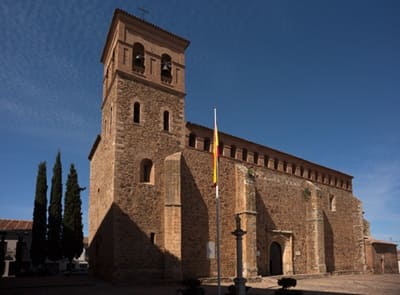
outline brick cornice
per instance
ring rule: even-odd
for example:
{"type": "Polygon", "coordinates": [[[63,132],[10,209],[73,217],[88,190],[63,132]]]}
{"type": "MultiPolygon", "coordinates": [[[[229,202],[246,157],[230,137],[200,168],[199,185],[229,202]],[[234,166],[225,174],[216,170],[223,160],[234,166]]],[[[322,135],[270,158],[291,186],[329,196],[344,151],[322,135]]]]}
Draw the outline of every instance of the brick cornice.
{"type": "Polygon", "coordinates": [[[137,75],[127,73],[123,71],[117,70],[116,71],[116,75],[117,73],[120,77],[125,79],[137,81],[144,84],[160,90],[168,92],[172,94],[180,97],[183,98],[187,95],[185,94],[187,93],[179,91],[164,85],[150,81],[137,75]]]}

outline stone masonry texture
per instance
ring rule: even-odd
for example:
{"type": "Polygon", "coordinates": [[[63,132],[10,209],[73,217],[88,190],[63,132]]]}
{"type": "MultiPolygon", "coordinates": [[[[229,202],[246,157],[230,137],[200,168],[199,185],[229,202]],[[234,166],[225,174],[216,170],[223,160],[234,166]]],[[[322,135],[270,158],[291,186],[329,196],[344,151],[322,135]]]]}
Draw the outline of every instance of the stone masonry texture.
{"type": "MultiPolygon", "coordinates": [[[[91,268],[94,273],[113,282],[175,280],[196,277],[213,277],[217,276],[216,245],[216,212],[215,188],[212,183],[212,129],[185,121],[185,50],[190,42],[118,9],[114,14],[101,59],[104,68],[101,133],[97,138],[89,155],[90,165],[89,234],[91,268]],[[139,68],[135,63],[138,57],[143,61],[139,68]],[[143,53],[135,53],[138,43],[143,53]]],[[[251,277],[281,274],[359,273],[366,270],[366,265],[362,203],[352,194],[352,176],[228,134],[220,133],[219,185],[221,237],[221,273],[223,277],[236,277],[236,242],[232,233],[235,229],[235,215],[240,214],[243,229],[247,232],[243,239],[244,277],[251,277]],[[271,252],[274,245],[278,254],[271,252]]],[[[382,249],[368,247],[371,257],[382,249]]]]}

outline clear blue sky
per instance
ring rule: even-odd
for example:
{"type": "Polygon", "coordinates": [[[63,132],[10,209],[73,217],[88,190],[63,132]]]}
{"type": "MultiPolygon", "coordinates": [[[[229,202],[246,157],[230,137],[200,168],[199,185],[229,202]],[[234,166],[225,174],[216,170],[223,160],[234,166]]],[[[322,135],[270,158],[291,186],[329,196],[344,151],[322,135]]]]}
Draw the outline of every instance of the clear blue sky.
{"type": "MultiPolygon", "coordinates": [[[[47,161],[49,183],[57,150],[61,149],[65,182],[70,163],[76,164],[81,186],[89,186],[89,170],[88,153],[100,128],[100,111],[102,84],[102,66],[99,61],[114,9],[118,7],[134,14],[138,14],[137,6],[144,6],[150,13],[145,17],[149,21],[192,41],[186,58],[186,120],[212,127],[212,107],[217,106],[219,114],[219,128],[223,131],[353,175],[354,194],[362,200],[366,218],[371,222],[373,235],[379,239],[400,241],[400,135],[400,1],[277,1],[126,1],[108,1],[0,0],[0,160],[2,164],[0,199],[0,218],[31,219],[37,169],[39,161],[47,161]]],[[[88,190],[82,193],[86,231],[88,190]]]]}

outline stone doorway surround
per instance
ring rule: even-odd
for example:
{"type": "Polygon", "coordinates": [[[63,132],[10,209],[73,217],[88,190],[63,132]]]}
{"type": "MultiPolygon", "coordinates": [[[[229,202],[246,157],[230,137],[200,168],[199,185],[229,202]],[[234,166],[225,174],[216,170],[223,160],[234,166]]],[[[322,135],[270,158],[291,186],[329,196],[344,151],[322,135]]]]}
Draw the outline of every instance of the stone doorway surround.
{"type": "Polygon", "coordinates": [[[280,245],[282,252],[282,267],[283,275],[293,275],[293,232],[285,230],[273,230],[268,232],[268,251],[267,256],[268,254],[267,260],[268,264],[267,266],[269,275],[272,272],[269,268],[270,254],[270,250],[272,243],[276,243],[280,245]]]}

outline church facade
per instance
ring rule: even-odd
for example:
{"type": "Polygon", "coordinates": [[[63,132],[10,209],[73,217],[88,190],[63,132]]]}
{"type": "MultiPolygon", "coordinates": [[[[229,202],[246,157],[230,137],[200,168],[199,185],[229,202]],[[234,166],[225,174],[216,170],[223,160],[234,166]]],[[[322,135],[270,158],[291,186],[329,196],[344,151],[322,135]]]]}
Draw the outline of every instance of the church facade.
{"type": "MultiPolygon", "coordinates": [[[[101,134],[97,138],[89,155],[90,165],[89,233],[90,265],[95,274],[113,281],[175,279],[192,277],[213,277],[217,276],[215,192],[212,182],[212,129],[185,121],[185,51],[190,42],[185,39],[118,9],[114,13],[101,59],[104,69],[101,134]]],[[[364,242],[362,204],[352,193],[352,176],[256,143],[220,132],[219,190],[221,214],[221,277],[234,277],[236,258],[235,238],[231,233],[235,228],[235,215],[240,214],[243,229],[247,232],[243,239],[244,277],[278,275],[362,272],[366,269],[364,242]]]]}

